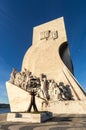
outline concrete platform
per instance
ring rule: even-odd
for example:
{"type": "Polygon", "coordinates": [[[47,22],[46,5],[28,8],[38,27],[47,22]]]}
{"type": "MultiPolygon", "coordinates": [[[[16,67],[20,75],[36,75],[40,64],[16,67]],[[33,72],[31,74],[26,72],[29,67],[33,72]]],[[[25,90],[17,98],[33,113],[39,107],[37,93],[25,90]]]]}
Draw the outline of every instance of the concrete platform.
{"type": "Polygon", "coordinates": [[[19,113],[8,113],[7,116],[7,121],[18,122],[24,122],[35,123],[39,123],[43,122],[52,118],[53,116],[51,112],[47,112],[35,113],[21,113],[17,112],[19,113]]]}
{"type": "Polygon", "coordinates": [[[0,121],[0,130],[9,130],[7,129],[12,130],[86,130],[86,116],[85,114],[81,114],[73,115],[75,114],[69,115],[71,114],[66,115],[68,114],[63,114],[55,115],[52,119],[42,123],[36,123],[20,122],[8,122],[4,119],[6,119],[4,115],[5,114],[0,114],[0,118],[1,116],[0,120],[1,118],[3,119],[1,120],[0,121]]]}

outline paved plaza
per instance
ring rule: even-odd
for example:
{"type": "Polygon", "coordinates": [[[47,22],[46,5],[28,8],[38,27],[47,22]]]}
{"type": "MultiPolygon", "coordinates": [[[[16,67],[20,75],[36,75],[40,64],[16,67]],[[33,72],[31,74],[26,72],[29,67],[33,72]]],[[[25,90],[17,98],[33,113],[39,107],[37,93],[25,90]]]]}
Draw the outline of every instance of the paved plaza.
{"type": "Polygon", "coordinates": [[[7,122],[3,120],[2,122],[0,119],[0,130],[86,130],[86,115],[57,115],[50,120],[46,122],[40,123],[32,123],[34,124],[30,123],[25,123],[23,122],[24,123],[20,122],[19,123],[17,122],[7,122]]]}

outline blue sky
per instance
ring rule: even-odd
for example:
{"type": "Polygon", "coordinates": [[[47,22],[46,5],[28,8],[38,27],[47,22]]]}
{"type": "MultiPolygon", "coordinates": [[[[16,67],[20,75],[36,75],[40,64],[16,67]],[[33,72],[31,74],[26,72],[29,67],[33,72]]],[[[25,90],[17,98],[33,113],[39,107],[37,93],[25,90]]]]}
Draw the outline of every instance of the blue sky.
{"type": "Polygon", "coordinates": [[[16,68],[19,72],[21,70],[22,60],[25,53],[31,44],[32,40],[32,37],[33,27],[49,21],[58,18],[62,16],[64,17],[67,35],[69,43],[70,50],[71,56],[73,62],[75,75],[76,78],[82,86],[85,91],[86,91],[86,59],[85,61],[86,53],[86,0],[0,0],[0,103],[5,102],[3,103],[8,103],[8,100],[6,90],[5,82],[10,79],[10,74],[12,70],[12,68],[16,68]]]}

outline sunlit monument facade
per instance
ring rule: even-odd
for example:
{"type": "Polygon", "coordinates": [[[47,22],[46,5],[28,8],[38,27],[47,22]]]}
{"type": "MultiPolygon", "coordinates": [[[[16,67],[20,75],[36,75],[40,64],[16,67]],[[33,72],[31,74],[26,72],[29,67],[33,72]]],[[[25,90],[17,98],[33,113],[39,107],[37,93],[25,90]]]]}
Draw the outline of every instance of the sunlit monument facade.
{"type": "Polygon", "coordinates": [[[34,27],[33,32],[33,36],[32,45],[27,51],[25,54],[23,59],[21,72],[18,72],[15,70],[12,72],[10,80],[6,82],[6,84],[8,95],[11,111],[12,112],[25,112],[29,110],[30,110],[31,98],[31,92],[33,88],[35,92],[35,102],[38,110],[41,111],[50,111],[57,114],[86,114],[86,97],[85,93],[80,85],[73,75],[73,67],[70,55],[70,53],[68,45],[67,37],[65,29],[64,21],[63,17],[56,19],[47,23],[34,27]]]}

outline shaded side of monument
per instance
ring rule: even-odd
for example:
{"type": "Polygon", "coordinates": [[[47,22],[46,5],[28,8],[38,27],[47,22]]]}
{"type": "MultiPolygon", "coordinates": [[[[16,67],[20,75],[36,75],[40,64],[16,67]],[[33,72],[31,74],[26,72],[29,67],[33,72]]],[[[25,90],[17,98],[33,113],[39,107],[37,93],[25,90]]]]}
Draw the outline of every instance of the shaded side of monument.
{"type": "MultiPolygon", "coordinates": [[[[86,96],[84,91],[74,76],[73,67],[70,55],[66,33],[64,24],[64,20],[63,17],[57,19],[33,28],[33,40],[32,45],[27,51],[23,59],[22,68],[20,73],[24,73],[21,75],[24,77],[25,70],[29,71],[30,72],[33,79],[38,79],[37,82],[39,82],[40,86],[35,97],[36,104],[39,111],[43,110],[44,111],[50,111],[57,114],[86,114],[86,96]]],[[[23,112],[28,111],[31,102],[30,101],[31,96],[28,92],[29,80],[31,85],[32,80],[29,75],[29,77],[28,83],[27,81],[19,83],[19,78],[17,72],[17,77],[15,80],[18,82],[13,83],[9,81],[6,82],[7,91],[11,110],[11,112],[23,112]]]]}

